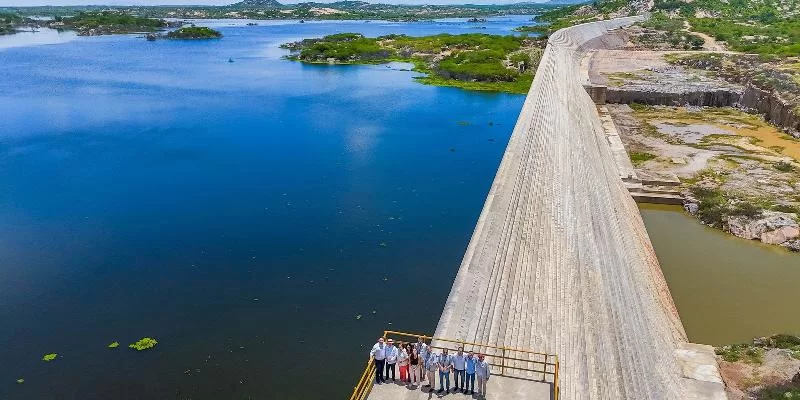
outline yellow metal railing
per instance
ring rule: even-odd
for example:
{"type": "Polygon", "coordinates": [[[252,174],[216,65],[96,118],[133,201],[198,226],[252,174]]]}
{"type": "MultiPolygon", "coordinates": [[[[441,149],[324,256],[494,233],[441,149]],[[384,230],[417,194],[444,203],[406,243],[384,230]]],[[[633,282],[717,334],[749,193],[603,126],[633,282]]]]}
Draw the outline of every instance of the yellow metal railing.
{"type": "MultiPolygon", "coordinates": [[[[559,372],[560,362],[557,355],[505,347],[434,337],[425,335],[386,330],[383,335],[384,339],[401,337],[405,337],[408,342],[416,343],[417,338],[421,337],[426,340],[432,340],[431,347],[435,349],[445,349],[456,351],[458,347],[464,347],[465,351],[472,351],[478,353],[482,353],[490,359],[494,374],[502,376],[512,376],[519,379],[525,379],[546,382],[548,376],[552,378],[553,399],[558,400],[560,392],[559,383],[559,372]],[[518,371],[517,375],[507,373],[506,369],[518,371]],[[454,346],[449,346],[445,344],[454,344],[454,346]],[[438,343],[434,347],[433,342],[438,343]],[[494,370],[499,369],[499,373],[494,370]]],[[[374,361],[370,358],[364,371],[349,400],[365,400],[372,389],[375,371],[374,361]]]]}

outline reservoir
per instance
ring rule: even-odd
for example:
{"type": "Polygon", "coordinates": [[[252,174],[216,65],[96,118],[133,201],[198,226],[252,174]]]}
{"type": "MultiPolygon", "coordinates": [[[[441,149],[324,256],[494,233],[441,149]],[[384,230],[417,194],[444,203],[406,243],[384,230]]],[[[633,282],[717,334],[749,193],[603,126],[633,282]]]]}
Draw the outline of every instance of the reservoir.
{"type": "Polygon", "coordinates": [[[508,34],[531,16],[496,18],[480,25],[459,20],[410,23],[350,21],[312,22],[258,21],[259,26],[246,26],[247,21],[210,21],[226,37],[215,41],[148,41],[135,35],[72,37],[55,44],[50,35],[22,47],[24,37],[2,37],[10,42],[0,52],[0,286],[0,399],[247,399],[321,399],[346,397],[360,374],[374,340],[387,328],[432,333],[525,97],[475,92],[417,84],[408,65],[308,66],[282,59],[281,43],[340,32],[360,32],[366,35],[486,32],[508,34]],[[143,337],[160,341],[154,350],[138,352],[126,346],[143,337]],[[50,363],[41,360],[49,352],[60,356],[50,363]]]}
{"type": "Polygon", "coordinates": [[[735,237],[727,233],[702,225],[678,206],[646,205],[639,207],[690,342],[717,345],[750,342],[752,338],[779,333],[800,334],[800,316],[797,311],[798,287],[800,280],[800,254],[790,252],[782,247],[768,245],[735,237]]]}

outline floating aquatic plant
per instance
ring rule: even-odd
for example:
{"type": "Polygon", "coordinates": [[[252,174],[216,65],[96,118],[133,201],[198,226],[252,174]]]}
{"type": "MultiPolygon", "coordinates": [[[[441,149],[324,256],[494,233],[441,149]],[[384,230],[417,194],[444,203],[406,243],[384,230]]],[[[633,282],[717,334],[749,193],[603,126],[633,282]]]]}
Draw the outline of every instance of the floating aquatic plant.
{"type": "Polygon", "coordinates": [[[26,381],[22,378],[20,378],[16,380],[17,384],[22,384],[26,381]]]}
{"type": "Polygon", "coordinates": [[[139,351],[150,349],[156,346],[158,343],[154,338],[144,337],[138,341],[129,345],[129,348],[135,349],[139,351]]]}
{"type": "Polygon", "coordinates": [[[48,362],[53,361],[59,355],[56,353],[52,353],[48,354],[45,354],[42,359],[43,361],[48,362]]]}
{"type": "Polygon", "coordinates": [[[111,348],[113,348],[111,349],[119,347],[120,343],[115,341],[111,343],[106,347],[111,348]]]}

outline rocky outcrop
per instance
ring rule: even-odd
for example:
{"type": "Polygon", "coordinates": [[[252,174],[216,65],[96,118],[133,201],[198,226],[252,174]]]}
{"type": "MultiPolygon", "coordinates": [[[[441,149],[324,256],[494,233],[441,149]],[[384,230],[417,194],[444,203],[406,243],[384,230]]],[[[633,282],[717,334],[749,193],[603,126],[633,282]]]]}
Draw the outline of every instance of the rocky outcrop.
{"type": "Polygon", "coordinates": [[[735,90],[729,89],[690,90],[684,91],[665,90],[663,88],[641,89],[626,89],[608,88],[606,94],[606,102],[610,103],[629,104],[633,103],[651,105],[678,106],[683,106],[687,105],[694,106],[724,107],[733,106],[740,102],[742,93],[735,90]]]}
{"type": "Polygon", "coordinates": [[[746,109],[763,115],[767,121],[779,127],[795,137],[800,138],[800,111],[789,102],[783,99],[776,93],[770,92],[756,87],[751,84],[748,84],[739,102],[741,106],[746,109]]]}
{"type": "Polygon", "coordinates": [[[790,250],[797,252],[800,252],[800,240],[791,240],[793,241],[788,241],[782,244],[782,245],[790,250]]]}
{"type": "Polygon", "coordinates": [[[728,231],[734,235],[745,239],[758,240],[767,244],[775,244],[784,245],[790,248],[790,242],[800,237],[800,227],[795,219],[795,214],[776,212],[765,212],[759,219],[751,219],[742,216],[728,217],[727,223],[728,231]]]}

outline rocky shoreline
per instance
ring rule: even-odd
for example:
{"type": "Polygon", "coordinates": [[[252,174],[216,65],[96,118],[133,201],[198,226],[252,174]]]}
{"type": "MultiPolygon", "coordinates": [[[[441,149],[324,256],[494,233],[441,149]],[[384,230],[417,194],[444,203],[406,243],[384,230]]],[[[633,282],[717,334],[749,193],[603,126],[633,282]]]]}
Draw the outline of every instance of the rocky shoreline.
{"type": "MultiPolygon", "coordinates": [[[[797,221],[797,214],[772,211],[764,211],[758,217],[738,216],[727,216],[722,229],[740,238],[751,240],[758,240],[766,244],[779,245],[796,252],[800,252],[800,225],[797,221]]],[[[693,196],[690,190],[683,191],[684,201],[683,207],[686,211],[696,217],[702,205],[700,200],[693,196]]]]}

